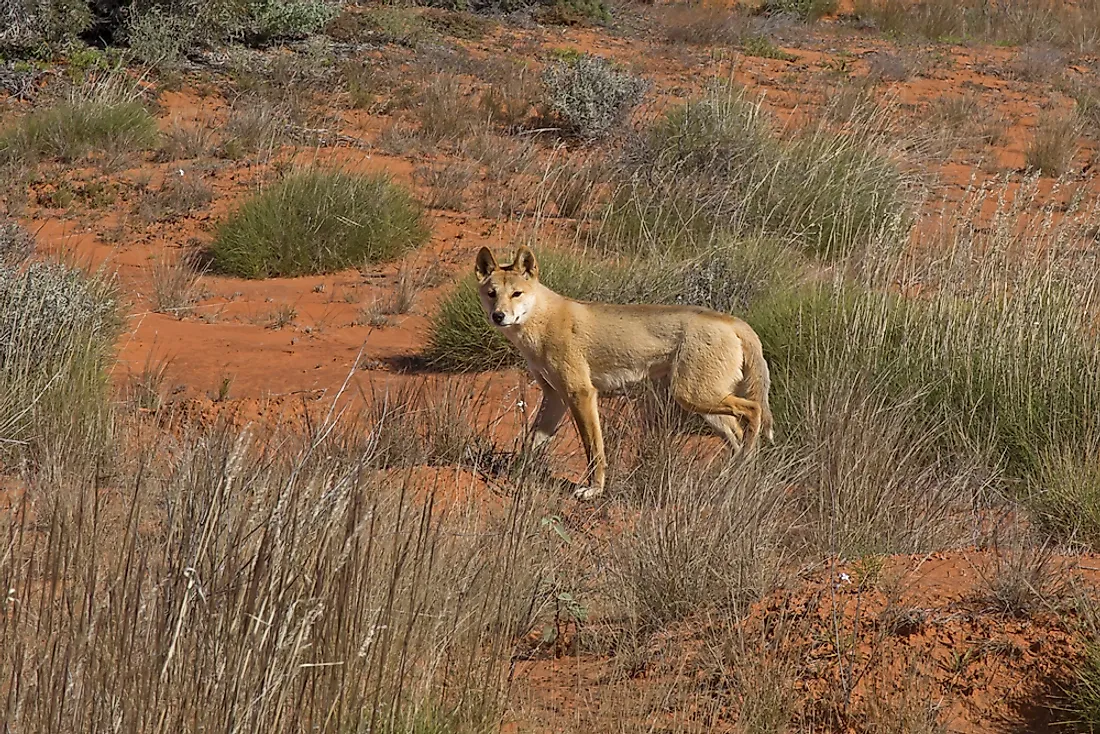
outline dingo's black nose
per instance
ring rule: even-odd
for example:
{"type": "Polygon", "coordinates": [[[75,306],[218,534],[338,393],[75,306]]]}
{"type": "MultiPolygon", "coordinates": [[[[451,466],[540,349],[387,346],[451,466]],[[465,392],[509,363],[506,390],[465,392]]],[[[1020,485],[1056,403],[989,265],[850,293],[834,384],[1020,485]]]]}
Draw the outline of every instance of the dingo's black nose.
{"type": "Polygon", "coordinates": [[[505,315],[502,311],[496,311],[492,313],[492,319],[497,325],[501,325],[504,321],[505,315]]]}

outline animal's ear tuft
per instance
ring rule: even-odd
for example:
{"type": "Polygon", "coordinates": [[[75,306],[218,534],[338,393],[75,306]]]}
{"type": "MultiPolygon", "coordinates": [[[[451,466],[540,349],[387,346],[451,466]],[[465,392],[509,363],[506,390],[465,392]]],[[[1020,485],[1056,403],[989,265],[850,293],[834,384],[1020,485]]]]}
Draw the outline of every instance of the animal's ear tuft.
{"type": "Polygon", "coordinates": [[[477,256],[475,270],[476,274],[479,279],[484,279],[494,272],[499,267],[491,251],[486,247],[482,247],[477,256]]]}
{"type": "Polygon", "coordinates": [[[513,261],[512,268],[520,273],[525,277],[531,280],[538,280],[538,265],[535,257],[532,251],[525,246],[521,246],[517,250],[513,261]]]}

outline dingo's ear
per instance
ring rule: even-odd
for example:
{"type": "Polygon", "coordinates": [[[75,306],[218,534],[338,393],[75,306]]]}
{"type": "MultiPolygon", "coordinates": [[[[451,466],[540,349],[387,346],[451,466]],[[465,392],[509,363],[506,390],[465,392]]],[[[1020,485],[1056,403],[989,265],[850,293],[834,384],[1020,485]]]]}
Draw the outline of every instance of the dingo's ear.
{"type": "Polygon", "coordinates": [[[484,279],[494,272],[499,267],[491,251],[486,247],[482,247],[477,256],[475,270],[476,274],[479,279],[484,279]]]}
{"type": "Polygon", "coordinates": [[[538,267],[536,259],[532,251],[525,246],[521,246],[516,251],[512,266],[513,269],[519,272],[527,278],[533,280],[538,280],[538,267]]]}

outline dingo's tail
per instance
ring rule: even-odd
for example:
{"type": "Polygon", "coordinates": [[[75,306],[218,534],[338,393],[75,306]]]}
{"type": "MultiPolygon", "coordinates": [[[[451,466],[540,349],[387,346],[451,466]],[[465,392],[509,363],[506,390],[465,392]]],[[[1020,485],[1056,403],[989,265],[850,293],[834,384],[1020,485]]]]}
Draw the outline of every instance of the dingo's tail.
{"type": "Polygon", "coordinates": [[[744,351],[743,377],[744,383],[744,393],[746,397],[759,403],[762,409],[761,418],[761,433],[770,443],[774,443],[774,427],[773,416],[769,405],[770,373],[768,365],[764,357],[761,342],[754,332],[750,338],[742,340],[744,351]]]}

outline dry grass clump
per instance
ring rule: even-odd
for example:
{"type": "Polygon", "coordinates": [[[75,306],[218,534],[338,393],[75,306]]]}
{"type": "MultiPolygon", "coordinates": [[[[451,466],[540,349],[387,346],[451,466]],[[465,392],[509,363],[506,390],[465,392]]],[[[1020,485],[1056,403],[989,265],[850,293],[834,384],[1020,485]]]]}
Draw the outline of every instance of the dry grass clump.
{"type": "Polygon", "coordinates": [[[225,124],[222,142],[218,149],[218,154],[223,157],[238,160],[248,155],[264,151],[269,158],[287,138],[291,124],[292,113],[286,106],[262,97],[250,97],[243,100],[233,107],[225,124]]]}
{"type": "Polygon", "coordinates": [[[579,161],[572,157],[550,167],[546,173],[549,180],[546,190],[546,199],[555,205],[557,215],[561,217],[576,218],[596,208],[600,188],[607,178],[606,166],[600,158],[593,156],[579,161]]]}
{"type": "Polygon", "coordinates": [[[156,121],[145,107],[135,90],[121,77],[109,76],[101,79],[94,79],[73,90],[65,100],[29,113],[12,126],[0,132],[0,161],[32,162],[42,157],[55,157],[65,161],[72,161],[92,152],[101,152],[113,156],[152,147],[157,139],[156,121]]]}
{"type": "Polygon", "coordinates": [[[194,305],[198,302],[200,295],[198,284],[202,272],[195,267],[194,258],[183,256],[172,258],[162,256],[155,259],[150,269],[152,288],[151,298],[153,311],[170,314],[180,318],[189,315],[194,305]]]}
{"type": "Polygon", "coordinates": [[[1025,152],[1026,167],[1043,175],[1058,177],[1067,171],[1078,149],[1078,137],[1081,133],[1081,120],[1072,112],[1067,114],[1047,113],[1041,114],[1036,125],[1034,135],[1025,152]]]}
{"type": "Polygon", "coordinates": [[[203,179],[203,171],[194,169],[188,171],[178,168],[167,172],[159,189],[154,192],[145,192],[135,208],[138,215],[148,222],[162,222],[173,221],[193,214],[206,208],[213,199],[213,190],[203,179]]]}
{"type": "MultiPolygon", "coordinates": [[[[629,504],[637,518],[612,542],[613,570],[624,591],[632,620],[643,632],[651,632],[703,610],[724,610],[738,615],[778,583],[792,552],[788,542],[790,507],[786,490],[790,468],[769,460],[744,469],[729,465],[709,471],[703,461],[682,461],[684,442],[673,442],[671,452],[641,458],[651,466],[634,466],[613,484],[616,498],[629,504]]],[[[652,438],[661,442],[660,432],[652,438]]]]}
{"type": "Polygon", "coordinates": [[[427,203],[428,207],[458,211],[462,211],[466,208],[467,196],[477,178],[477,171],[468,162],[458,161],[449,161],[444,163],[425,166],[417,171],[418,177],[430,190],[430,196],[427,203]]]}
{"type": "Polygon", "coordinates": [[[479,100],[482,111],[482,117],[510,132],[515,132],[521,129],[527,124],[540,100],[542,90],[537,75],[525,65],[508,64],[496,73],[490,81],[488,88],[483,91],[479,100]]]}
{"type": "Polygon", "coordinates": [[[749,30],[748,19],[740,9],[723,4],[703,1],[680,4],[670,4],[660,9],[660,22],[666,40],[672,43],[707,45],[738,45],[749,30]]]}
{"type": "Polygon", "coordinates": [[[476,112],[466,95],[458,78],[448,74],[438,74],[426,85],[420,95],[419,102],[414,109],[414,117],[419,121],[419,136],[425,143],[436,144],[446,141],[457,143],[467,138],[475,128],[476,112]]]}
{"type": "Polygon", "coordinates": [[[1008,0],[994,4],[980,0],[919,0],[915,3],[904,0],[856,0],[855,13],[861,20],[893,35],[917,35],[936,41],[959,41],[970,39],[1016,44],[1045,44],[1081,51],[1095,49],[1099,36],[1096,23],[1100,16],[1100,5],[1093,0],[1072,4],[1051,0],[1008,0]]]}
{"type": "Polygon", "coordinates": [[[872,81],[904,81],[910,78],[918,69],[918,65],[915,59],[907,55],[884,52],[875,52],[869,58],[869,76],[872,81]]]}
{"type": "Polygon", "coordinates": [[[178,121],[174,121],[162,137],[161,144],[156,157],[158,161],[163,162],[178,160],[188,160],[207,156],[211,151],[213,147],[211,131],[203,127],[183,124],[178,121]]]}
{"type": "Polygon", "coordinates": [[[1041,611],[1054,611],[1064,606],[1069,589],[1066,563],[1058,558],[1049,544],[1039,541],[1013,548],[998,548],[986,568],[979,570],[981,582],[977,600],[1001,615],[1025,618],[1041,611]]]}

